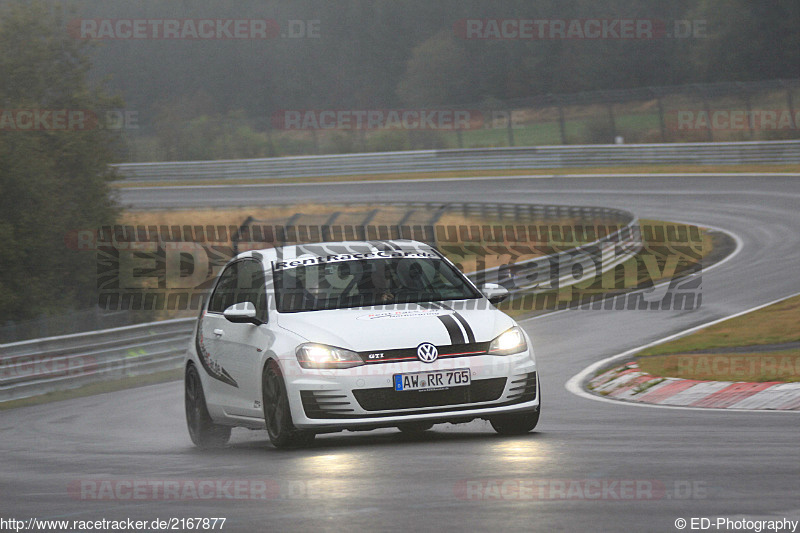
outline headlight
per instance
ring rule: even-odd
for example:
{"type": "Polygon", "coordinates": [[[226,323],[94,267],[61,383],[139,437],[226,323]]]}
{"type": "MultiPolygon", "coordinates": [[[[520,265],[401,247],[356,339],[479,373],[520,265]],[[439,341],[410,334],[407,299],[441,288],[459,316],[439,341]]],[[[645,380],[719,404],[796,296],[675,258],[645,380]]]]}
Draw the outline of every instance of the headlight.
{"type": "Polygon", "coordinates": [[[298,360],[302,368],[348,368],[363,365],[363,361],[356,352],[326,345],[311,343],[305,343],[297,347],[296,354],[298,360]]]}
{"type": "Polygon", "coordinates": [[[509,355],[521,352],[526,350],[527,346],[523,332],[519,327],[515,326],[506,331],[494,339],[491,343],[489,349],[489,353],[493,355],[509,355]]]}

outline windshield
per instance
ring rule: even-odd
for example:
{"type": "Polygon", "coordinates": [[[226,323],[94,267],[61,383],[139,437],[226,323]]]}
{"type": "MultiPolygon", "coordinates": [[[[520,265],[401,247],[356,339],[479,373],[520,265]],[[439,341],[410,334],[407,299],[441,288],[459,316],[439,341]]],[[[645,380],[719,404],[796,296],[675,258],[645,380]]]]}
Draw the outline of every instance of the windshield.
{"type": "Polygon", "coordinates": [[[419,302],[471,299],[481,298],[480,293],[471,286],[458,271],[442,259],[402,258],[380,258],[307,265],[284,269],[274,269],[274,283],[278,312],[295,312],[419,302]]]}

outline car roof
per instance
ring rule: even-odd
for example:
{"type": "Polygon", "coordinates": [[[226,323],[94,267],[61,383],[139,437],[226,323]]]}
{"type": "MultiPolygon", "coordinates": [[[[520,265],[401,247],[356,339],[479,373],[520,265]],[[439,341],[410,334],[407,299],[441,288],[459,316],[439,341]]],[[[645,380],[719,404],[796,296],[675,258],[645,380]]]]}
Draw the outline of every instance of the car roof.
{"type": "Polygon", "coordinates": [[[246,258],[256,258],[267,264],[277,261],[290,261],[300,257],[312,255],[322,255],[352,253],[362,253],[380,251],[393,252],[436,252],[431,245],[419,241],[409,240],[373,240],[371,241],[342,241],[287,245],[279,247],[246,251],[237,255],[234,260],[246,258]]]}

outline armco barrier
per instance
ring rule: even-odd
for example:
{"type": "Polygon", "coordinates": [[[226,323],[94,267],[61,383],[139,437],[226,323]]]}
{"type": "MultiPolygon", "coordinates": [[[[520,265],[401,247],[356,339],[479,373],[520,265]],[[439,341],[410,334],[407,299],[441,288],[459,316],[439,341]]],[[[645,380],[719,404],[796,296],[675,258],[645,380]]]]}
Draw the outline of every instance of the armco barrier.
{"type": "Polygon", "coordinates": [[[453,150],[439,150],[290,157],[237,160],[142,163],[127,163],[114,166],[123,181],[178,182],[188,180],[260,179],[284,179],[301,177],[483,170],[511,170],[654,164],[693,165],[774,164],[800,164],[800,140],[721,143],[688,143],[620,145],[577,145],[453,150]]]}
{"type": "MultiPolygon", "coordinates": [[[[45,338],[0,345],[0,402],[40,395],[50,392],[74,388],[101,381],[135,376],[179,368],[190,340],[195,318],[162,321],[86,333],[45,338]]],[[[613,221],[620,226],[618,230],[584,246],[563,251],[557,254],[517,263],[510,269],[497,267],[470,274],[472,280],[480,283],[496,282],[505,286],[513,293],[531,290],[531,285],[518,280],[536,279],[541,283],[551,277],[551,264],[554,260],[559,265],[558,272],[571,272],[573,265],[581,264],[582,268],[594,268],[590,263],[600,263],[604,272],[635,255],[642,247],[637,218],[625,211],[602,207],[585,207],[471,203],[450,205],[466,214],[489,215],[509,220],[527,216],[570,217],[613,221]]],[[[559,287],[566,287],[575,280],[565,275],[559,282],[559,287]]],[[[408,207],[418,204],[402,204],[408,207]]]]}
{"type": "Polygon", "coordinates": [[[101,381],[134,376],[178,368],[189,341],[194,319],[177,319],[78,334],[37,339],[0,346],[0,402],[44,394],[48,392],[73,388],[101,381]]]}

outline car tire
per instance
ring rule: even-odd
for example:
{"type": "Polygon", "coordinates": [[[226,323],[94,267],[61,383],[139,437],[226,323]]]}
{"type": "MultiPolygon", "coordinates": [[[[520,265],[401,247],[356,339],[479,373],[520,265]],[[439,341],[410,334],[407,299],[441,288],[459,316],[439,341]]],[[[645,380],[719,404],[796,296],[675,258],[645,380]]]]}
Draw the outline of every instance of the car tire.
{"type": "Polygon", "coordinates": [[[279,366],[273,361],[269,361],[264,370],[262,382],[262,402],[266,428],[272,445],[279,449],[303,447],[311,444],[316,436],[313,432],[299,430],[293,425],[286,387],[279,366]]]}
{"type": "Polygon", "coordinates": [[[520,435],[525,434],[531,431],[537,426],[540,416],[542,403],[541,394],[541,386],[537,378],[537,392],[539,401],[539,405],[535,411],[528,411],[523,413],[497,416],[490,419],[490,423],[495,431],[501,435],[520,435]]]}
{"type": "Polygon", "coordinates": [[[522,435],[531,431],[537,426],[539,419],[540,411],[536,410],[518,414],[496,416],[490,419],[490,423],[495,431],[501,435],[522,435]]]}
{"type": "Polygon", "coordinates": [[[409,423],[398,424],[396,427],[402,432],[408,434],[419,434],[424,432],[432,428],[434,424],[426,422],[407,422],[409,423]]]}
{"type": "Polygon", "coordinates": [[[193,443],[201,449],[218,448],[224,446],[229,440],[231,432],[231,427],[215,424],[212,420],[207,408],[201,381],[199,373],[194,365],[188,365],[185,374],[185,409],[188,432],[193,443]]]}

